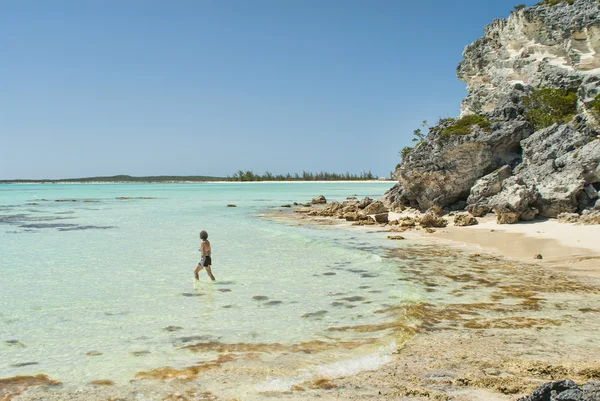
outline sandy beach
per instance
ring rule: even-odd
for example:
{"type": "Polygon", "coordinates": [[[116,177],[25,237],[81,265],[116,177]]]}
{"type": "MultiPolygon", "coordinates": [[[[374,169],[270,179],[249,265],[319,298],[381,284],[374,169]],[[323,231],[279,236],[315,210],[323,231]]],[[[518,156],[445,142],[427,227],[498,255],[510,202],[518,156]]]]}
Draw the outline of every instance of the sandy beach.
{"type": "Polygon", "coordinates": [[[579,225],[560,223],[556,220],[539,220],[511,225],[497,225],[494,216],[480,219],[479,225],[464,227],[455,227],[453,224],[430,235],[434,238],[478,246],[487,251],[497,253],[506,257],[529,263],[533,262],[556,269],[570,275],[575,275],[589,278],[600,279],[600,225],[579,225]],[[542,260],[535,259],[535,255],[542,255],[542,260]]]}
{"type": "MultiPolygon", "coordinates": [[[[580,385],[590,380],[600,380],[600,342],[596,341],[600,318],[600,308],[582,303],[582,299],[598,299],[600,292],[600,226],[582,226],[559,223],[555,220],[543,220],[512,225],[497,225],[494,218],[488,216],[475,226],[463,227],[449,226],[431,233],[421,229],[413,229],[401,233],[408,240],[424,240],[426,244],[417,251],[445,254],[470,254],[471,268],[483,260],[495,260],[494,269],[469,269],[459,273],[450,268],[430,270],[426,265],[421,265],[423,280],[434,293],[448,277],[465,285],[454,294],[471,293],[468,301],[452,303],[436,300],[424,306],[420,312],[422,323],[415,337],[397,350],[391,362],[376,370],[363,372],[353,376],[327,381],[328,390],[304,388],[301,394],[294,392],[278,394],[278,399],[409,400],[509,401],[525,396],[544,383],[555,380],[572,379],[580,385]],[[484,288],[494,288],[490,295],[484,288]],[[543,255],[541,260],[534,257],[539,254],[543,255]]],[[[390,219],[397,217],[391,212],[390,219]]]]}

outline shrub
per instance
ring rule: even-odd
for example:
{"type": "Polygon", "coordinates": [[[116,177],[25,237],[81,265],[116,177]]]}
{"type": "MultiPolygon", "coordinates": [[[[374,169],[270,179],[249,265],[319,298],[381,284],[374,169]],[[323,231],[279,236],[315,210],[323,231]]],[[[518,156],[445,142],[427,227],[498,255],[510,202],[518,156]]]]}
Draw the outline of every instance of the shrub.
{"type": "Polygon", "coordinates": [[[574,4],[574,1],[576,0],[544,0],[540,2],[535,5],[542,6],[542,5],[546,6],[555,6],[562,3],[567,3],[570,5],[574,4]]]}
{"type": "Polygon", "coordinates": [[[522,4],[514,6],[514,10],[517,11],[518,11],[525,8],[526,6],[525,4],[522,4]]]}
{"type": "Polygon", "coordinates": [[[567,123],[577,114],[577,97],[575,93],[565,90],[549,88],[535,89],[529,96],[522,98],[526,110],[525,114],[525,118],[533,125],[536,130],[547,127],[555,123],[567,123]]]}
{"type": "Polygon", "coordinates": [[[400,151],[400,155],[403,163],[405,161],[408,154],[409,153],[415,148],[411,147],[406,146],[400,151]]]}
{"type": "Polygon", "coordinates": [[[471,133],[473,126],[477,126],[481,128],[484,132],[489,132],[491,128],[491,123],[486,116],[476,115],[468,115],[464,117],[457,120],[451,125],[445,128],[442,132],[440,137],[444,138],[449,137],[455,135],[467,135],[471,133]]]}

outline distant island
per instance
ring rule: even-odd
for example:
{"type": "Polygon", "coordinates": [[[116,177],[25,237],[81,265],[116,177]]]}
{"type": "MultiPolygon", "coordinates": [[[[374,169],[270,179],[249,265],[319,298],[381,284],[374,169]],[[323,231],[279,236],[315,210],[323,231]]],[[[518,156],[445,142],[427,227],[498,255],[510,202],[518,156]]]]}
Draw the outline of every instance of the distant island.
{"type": "Polygon", "coordinates": [[[342,174],[321,172],[315,173],[303,171],[302,174],[293,173],[274,175],[268,172],[261,175],[248,170],[246,171],[239,170],[231,176],[224,177],[206,176],[144,176],[138,177],[127,175],[103,176],[79,178],[53,179],[28,179],[0,180],[0,184],[28,184],[39,183],[48,184],[71,183],[194,183],[216,181],[247,182],[270,181],[341,181],[345,180],[354,181],[378,180],[370,171],[357,174],[352,174],[348,172],[342,174]]]}

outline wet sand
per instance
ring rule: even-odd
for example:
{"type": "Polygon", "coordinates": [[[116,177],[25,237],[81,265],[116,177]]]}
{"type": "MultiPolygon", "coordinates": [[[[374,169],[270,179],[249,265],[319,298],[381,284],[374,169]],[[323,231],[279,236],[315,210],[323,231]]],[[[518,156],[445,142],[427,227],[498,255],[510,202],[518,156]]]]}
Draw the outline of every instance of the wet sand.
{"type": "MultiPolygon", "coordinates": [[[[47,378],[16,379],[0,383],[0,400],[76,400],[139,399],[141,393],[148,400],[440,400],[475,401],[515,400],[547,381],[570,378],[580,384],[600,377],[600,338],[597,334],[600,323],[599,251],[594,242],[600,227],[570,227],[550,221],[511,226],[497,226],[494,222],[485,221],[475,227],[447,227],[429,235],[422,230],[406,231],[402,236],[421,239],[416,245],[404,246],[401,241],[386,257],[409,262],[402,267],[408,279],[425,288],[429,296],[423,302],[398,307],[400,316],[414,318],[418,323],[413,326],[373,327],[372,335],[399,337],[409,335],[409,342],[400,341],[389,362],[379,368],[344,377],[312,376],[280,389],[239,388],[236,378],[248,383],[254,379],[280,377],[284,372],[277,370],[265,355],[274,361],[287,358],[286,353],[271,354],[273,345],[263,348],[234,345],[222,348],[216,358],[188,368],[143,372],[125,388],[98,381],[87,389],[68,392],[47,378]],[[544,255],[542,260],[533,259],[537,253],[544,255]]],[[[322,343],[284,351],[320,354],[323,350],[322,343]]],[[[386,236],[389,227],[381,227],[376,235],[386,236]]],[[[329,220],[315,219],[326,224],[339,224],[329,220]]],[[[367,228],[356,227],[358,233],[367,228]]],[[[347,346],[339,343],[340,350],[347,346]]]]}

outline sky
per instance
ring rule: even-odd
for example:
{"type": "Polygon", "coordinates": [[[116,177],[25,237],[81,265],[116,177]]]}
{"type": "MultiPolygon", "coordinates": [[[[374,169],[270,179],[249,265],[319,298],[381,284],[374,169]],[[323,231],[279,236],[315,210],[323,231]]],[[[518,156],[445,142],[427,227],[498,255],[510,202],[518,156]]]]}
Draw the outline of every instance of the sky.
{"type": "Polygon", "coordinates": [[[517,2],[505,0],[409,1],[397,0],[55,0],[0,0],[0,179],[51,179],[118,175],[190,175],[229,176],[241,169],[278,174],[300,172],[370,172],[386,178],[400,160],[399,149],[411,145],[412,133],[423,121],[458,115],[466,86],[455,77],[464,47],[482,35],[484,26],[494,19],[507,17],[517,2]]]}

